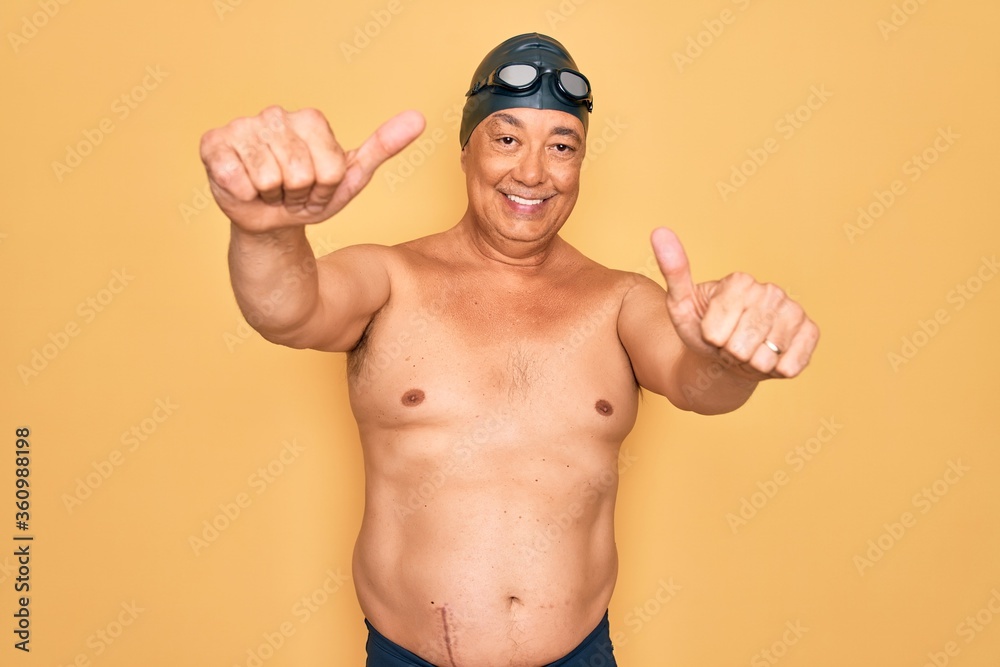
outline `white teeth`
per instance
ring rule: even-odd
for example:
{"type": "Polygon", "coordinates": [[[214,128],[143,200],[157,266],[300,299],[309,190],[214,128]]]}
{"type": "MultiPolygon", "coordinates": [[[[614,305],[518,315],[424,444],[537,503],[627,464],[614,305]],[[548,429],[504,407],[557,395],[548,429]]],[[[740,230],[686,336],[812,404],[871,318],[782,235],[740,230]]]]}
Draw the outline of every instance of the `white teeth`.
{"type": "Polygon", "coordinates": [[[522,198],[508,193],[507,197],[516,203],[524,205],[536,205],[542,203],[543,199],[539,199],[531,200],[522,198]]]}

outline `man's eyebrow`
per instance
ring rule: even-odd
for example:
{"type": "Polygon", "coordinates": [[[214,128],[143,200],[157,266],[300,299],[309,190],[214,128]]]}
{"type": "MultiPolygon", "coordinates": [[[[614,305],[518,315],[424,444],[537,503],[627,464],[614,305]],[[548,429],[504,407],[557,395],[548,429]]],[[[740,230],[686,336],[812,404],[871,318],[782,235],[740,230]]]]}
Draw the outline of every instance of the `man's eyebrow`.
{"type": "Polygon", "coordinates": [[[552,130],[552,134],[556,136],[569,136],[574,138],[578,141],[582,142],[582,138],[578,132],[574,129],[570,127],[562,126],[558,126],[552,130]]]}
{"type": "Polygon", "coordinates": [[[509,124],[517,128],[522,129],[524,125],[521,120],[514,116],[510,114],[504,113],[496,113],[494,116],[495,121],[504,121],[509,124]]]}

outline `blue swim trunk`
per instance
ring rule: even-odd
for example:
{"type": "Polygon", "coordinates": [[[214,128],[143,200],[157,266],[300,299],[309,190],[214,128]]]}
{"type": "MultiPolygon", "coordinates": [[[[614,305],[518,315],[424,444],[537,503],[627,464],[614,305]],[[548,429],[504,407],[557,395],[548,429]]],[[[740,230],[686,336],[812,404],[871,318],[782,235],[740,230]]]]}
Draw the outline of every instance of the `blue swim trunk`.
{"type": "MultiPolygon", "coordinates": [[[[607,611],[600,623],[578,646],[565,656],[550,664],[545,667],[617,667],[613,652],[613,648],[610,636],[607,611]]],[[[365,623],[369,631],[369,637],[366,645],[367,655],[366,667],[437,667],[381,635],[366,618],[365,623]]]]}

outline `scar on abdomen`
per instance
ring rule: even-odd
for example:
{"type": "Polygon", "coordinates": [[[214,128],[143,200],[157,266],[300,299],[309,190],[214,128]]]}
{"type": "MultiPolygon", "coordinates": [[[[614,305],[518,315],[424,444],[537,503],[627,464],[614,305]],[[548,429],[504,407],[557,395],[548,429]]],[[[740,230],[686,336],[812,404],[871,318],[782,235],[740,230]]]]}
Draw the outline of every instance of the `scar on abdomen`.
{"type": "Polygon", "coordinates": [[[444,634],[444,638],[450,663],[450,667],[457,667],[454,658],[451,638],[450,636],[447,615],[447,607],[446,605],[440,608],[442,619],[444,634]]]}
{"type": "Polygon", "coordinates": [[[422,390],[413,388],[409,390],[402,395],[401,402],[404,406],[412,407],[418,405],[423,402],[425,398],[425,394],[422,390]]]}
{"type": "Polygon", "coordinates": [[[608,401],[603,399],[599,399],[595,404],[595,410],[600,414],[605,416],[609,416],[613,414],[614,410],[612,405],[608,401]]]}

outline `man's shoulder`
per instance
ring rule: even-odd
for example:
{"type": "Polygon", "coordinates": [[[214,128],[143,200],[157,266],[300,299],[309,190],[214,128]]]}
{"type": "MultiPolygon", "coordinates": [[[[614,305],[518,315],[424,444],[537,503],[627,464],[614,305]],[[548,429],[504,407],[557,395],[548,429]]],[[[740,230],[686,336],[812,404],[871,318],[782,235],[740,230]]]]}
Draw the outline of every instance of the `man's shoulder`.
{"type": "Polygon", "coordinates": [[[422,254],[439,252],[445,243],[446,239],[446,232],[438,232],[401,242],[390,247],[400,254],[422,254]]]}
{"type": "Polygon", "coordinates": [[[337,249],[324,256],[333,259],[339,257],[361,258],[382,263],[389,268],[398,267],[418,255],[426,253],[429,247],[426,241],[432,237],[423,237],[392,245],[377,243],[363,243],[351,244],[337,249]]]}
{"type": "Polygon", "coordinates": [[[596,260],[586,255],[578,249],[568,243],[566,245],[572,254],[571,262],[576,266],[576,271],[608,289],[620,290],[624,293],[636,287],[644,289],[662,289],[659,284],[649,277],[656,271],[655,258],[652,260],[652,269],[646,265],[639,266],[631,270],[620,269],[607,266],[596,260]]]}

